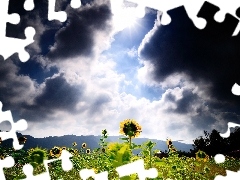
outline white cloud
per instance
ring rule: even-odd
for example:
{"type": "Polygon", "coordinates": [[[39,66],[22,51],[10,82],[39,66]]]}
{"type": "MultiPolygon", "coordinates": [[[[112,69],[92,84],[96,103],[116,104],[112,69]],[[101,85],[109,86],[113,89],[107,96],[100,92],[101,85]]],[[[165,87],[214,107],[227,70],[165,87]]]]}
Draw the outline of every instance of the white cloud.
{"type": "Polygon", "coordinates": [[[140,67],[137,71],[137,75],[138,81],[145,85],[150,86],[160,87],[161,84],[158,82],[154,80],[154,65],[149,62],[151,61],[144,61],[140,60],[140,61],[142,65],[142,67],[140,67]]]}
{"type": "Polygon", "coordinates": [[[143,131],[140,137],[145,137],[165,140],[168,136],[174,140],[181,139],[192,139],[203,132],[191,130],[191,114],[178,115],[178,114],[166,112],[170,108],[176,108],[176,105],[165,98],[170,92],[176,95],[177,99],[181,99],[183,90],[179,88],[168,89],[163,95],[161,99],[155,101],[151,101],[145,98],[138,98],[131,94],[123,93],[119,93],[119,84],[125,80],[123,75],[117,74],[114,70],[114,64],[112,61],[102,57],[102,61],[98,57],[98,61],[94,61],[90,66],[86,60],[84,64],[76,64],[74,68],[70,65],[69,67],[65,66],[61,68],[65,73],[67,80],[74,79],[72,74],[80,73],[79,81],[71,81],[71,83],[79,83],[83,80],[86,85],[86,90],[84,93],[84,98],[78,104],[79,113],[73,114],[67,112],[55,111],[47,122],[40,123],[26,132],[40,138],[43,134],[41,129],[44,128],[44,136],[68,134],[85,135],[99,135],[103,129],[107,129],[110,135],[119,135],[119,122],[128,118],[136,119],[143,128],[143,131]],[[96,108],[97,114],[89,113],[92,109],[91,104],[94,103],[97,98],[103,95],[109,96],[109,101],[99,105],[100,111],[96,108]],[[173,132],[173,127],[177,130],[173,132]]]}
{"type": "Polygon", "coordinates": [[[127,51],[127,55],[132,58],[135,57],[137,57],[137,49],[134,47],[133,47],[127,51]]]}

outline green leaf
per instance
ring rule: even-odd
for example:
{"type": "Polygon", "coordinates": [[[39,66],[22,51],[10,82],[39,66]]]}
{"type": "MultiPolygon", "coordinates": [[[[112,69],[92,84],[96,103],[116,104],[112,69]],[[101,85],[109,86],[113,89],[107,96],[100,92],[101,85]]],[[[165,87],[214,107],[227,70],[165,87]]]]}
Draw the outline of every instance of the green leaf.
{"type": "Polygon", "coordinates": [[[125,177],[120,177],[120,180],[129,180],[133,179],[129,176],[123,176],[125,177]]]}
{"type": "Polygon", "coordinates": [[[161,166],[165,166],[167,164],[164,162],[155,162],[155,164],[161,166]]]}

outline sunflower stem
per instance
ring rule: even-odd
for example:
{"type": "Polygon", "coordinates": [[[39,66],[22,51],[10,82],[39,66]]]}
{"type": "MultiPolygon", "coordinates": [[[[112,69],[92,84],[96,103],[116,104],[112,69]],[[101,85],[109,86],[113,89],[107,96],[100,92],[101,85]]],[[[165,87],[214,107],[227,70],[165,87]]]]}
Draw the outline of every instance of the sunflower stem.
{"type": "Polygon", "coordinates": [[[131,146],[131,138],[133,137],[129,136],[130,149],[132,149],[131,146]]]}
{"type": "Polygon", "coordinates": [[[150,149],[150,168],[152,168],[151,159],[152,159],[152,155],[151,148],[150,149]]]}

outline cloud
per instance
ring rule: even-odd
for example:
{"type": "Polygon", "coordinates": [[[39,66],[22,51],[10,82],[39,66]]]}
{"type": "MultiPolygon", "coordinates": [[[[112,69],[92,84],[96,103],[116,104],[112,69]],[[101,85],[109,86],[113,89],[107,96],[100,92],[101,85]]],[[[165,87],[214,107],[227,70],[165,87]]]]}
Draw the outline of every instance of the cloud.
{"type": "Polygon", "coordinates": [[[53,77],[45,80],[45,81],[38,90],[39,91],[40,91],[38,95],[34,97],[34,100],[32,104],[26,104],[22,106],[22,116],[29,121],[42,121],[40,122],[55,120],[54,116],[59,113],[57,111],[61,111],[74,114],[75,113],[76,113],[77,104],[81,99],[83,95],[84,87],[84,85],[70,85],[66,80],[62,74],[53,77]]]}
{"type": "Polygon", "coordinates": [[[65,26],[58,31],[55,36],[55,41],[54,45],[50,49],[50,51],[47,56],[52,60],[66,59],[67,58],[81,56],[93,57],[95,53],[95,45],[96,41],[97,33],[101,32],[110,33],[111,35],[111,27],[110,23],[111,19],[111,12],[109,3],[104,2],[103,4],[94,3],[83,6],[77,10],[72,10],[69,6],[67,9],[68,19],[65,26]]]}
{"type": "Polygon", "coordinates": [[[18,74],[19,68],[10,60],[6,60],[8,61],[1,61],[0,72],[0,101],[2,101],[4,105],[4,108],[10,108],[14,110],[20,105],[24,102],[28,103],[32,103],[33,99],[33,98],[36,94],[36,91],[37,83],[33,80],[27,76],[21,75],[20,77],[18,74]]]}
{"type": "Polygon", "coordinates": [[[28,121],[36,121],[38,120],[43,121],[48,120],[47,117],[55,112],[59,110],[63,111],[74,112],[77,104],[81,98],[84,88],[84,84],[70,85],[66,80],[63,74],[59,75],[55,75],[51,78],[47,78],[43,83],[39,84],[34,80],[27,75],[23,75],[19,74],[20,68],[15,64],[13,60],[10,59],[1,63],[0,72],[0,100],[4,104],[3,108],[7,110],[11,109],[13,113],[14,118],[19,119],[21,118],[28,119],[28,121]]]}
{"type": "MultiPolygon", "coordinates": [[[[138,98],[134,95],[123,92],[119,92],[120,84],[125,81],[125,76],[114,71],[115,64],[113,60],[101,55],[90,63],[87,58],[82,60],[78,65],[75,59],[66,59],[61,64],[66,66],[59,67],[60,73],[46,79],[43,83],[36,85],[33,90],[33,96],[31,96],[31,101],[27,102],[27,95],[20,101],[16,105],[17,114],[28,121],[29,127],[24,133],[37,137],[54,135],[73,134],[79,135],[86,134],[91,134],[96,135],[100,134],[102,129],[107,129],[110,135],[119,135],[119,122],[128,118],[135,118],[143,128],[143,132],[140,137],[145,137],[165,140],[168,136],[175,140],[180,139],[190,140],[202,133],[203,131],[202,127],[194,127],[190,118],[197,116],[197,106],[202,106],[200,101],[192,103],[191,108],[195,112],[181,113],[178,112],[181,105],[181,101],[197,94],[194,86],[190,86],[187,82],[181,88],[177,87],[168,87],[162,97],[153,101],[143,97],[138,98]],[[168,98],[171,94],[174,98],[168,98]]],[[[5,61],[12,65],[8,67],[15,71],[9,71],[9,74],[15,73],[15,80],[18,74],[17,67],[12,63],[5,61]]],[[[203,106],[202,110],[205,114],[207,111],[203,106]]],[[[31,80],[27,75],[25,78],[31,80]]],[[[189,105],[184,109],[188,110],[189,105]]],[[[13,109],[10,105],[8,109],[13,109]]],[[[16,115],[13,119],[18,119],[16,115]]]]}
{"type": "MultiPolygon", "coordinates": [[[[159,85],[163,88],[174,86],[186,86],[182,83],[187,82],[192,83],[197,87],[196,91],[204,95],[203,99],[201,95],[187,91],[183,91],[183,98],[177,101],[174,98],[174,96],[168,95],[168,99],[176,102],[176,113],[186,113],[193,110],[192,107],[200,98],[210,109],[219,113],[226,111],[233,114],[232,120],[237,120],[236,116],[240,113],[238,109],[235,108],[239,106],[239,97],[235,96],[231,93],[231,88],[235,82],[239,82],[240,72],[237,68],[239,67],[239,36],[231,37],[231,31],[236,24],[236,19],[229,18],[226,22],[220,24],[213,21],[208,21],[207,26],[204,30],[198,30],[193,23],[188,17],[183,7],[168,12],[173,20],[169,25],[163,26],[159,24],[161,17],[158,13],[158,18],[153,28],[144,38],[138,50],[141,62],[143,63],[143,67],[139,70],[139,74],[145,84],[154,85],[159,85]]],[[[192,122],[200,122],[195,119],[204,119],[202,124],[207,128],[207,124],[212,124],[217,119],[223,121],[225,125],[227,121],[231,121],[231,118],[225,119],[221,117],[199,114],[196,118],[192,118],[192,122]]],[[[201,12],[200,15],[205,17],[207,12],[201,12]]]]}
{"type": "Polygon", "coordinates": [[[137,51],[135,47],[133,47],[127,51],[127,55],[132,58],[137,57],[137,51]]]}
{"type": "Polygon", "coordinates": [[[62,109],[69,110],[73,110],[76,104],[79,100],[82,94],[83,88],[84,87],[72,86],[65,80],[62,73],[61,75],[53,78],[47,79],[46,78],[45,86],[41,94],[35,98],[35,103],[38,104],[47,109],[57,109],[64,110],[62,109]]]}

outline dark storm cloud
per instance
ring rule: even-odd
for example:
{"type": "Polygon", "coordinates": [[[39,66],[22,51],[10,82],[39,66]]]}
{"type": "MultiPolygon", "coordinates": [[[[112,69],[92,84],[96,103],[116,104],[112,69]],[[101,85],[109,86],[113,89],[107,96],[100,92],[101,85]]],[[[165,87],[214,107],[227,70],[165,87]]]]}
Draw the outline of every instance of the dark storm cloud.
{"type": "Polygon", "coordinates": [[[83,94],[84,88],[84,86],[76,85],[70,85],[63,76],[63,74],[60,74],[62,75],[50,79],[46,79],[45,86],[43,90],[39,95],[34,98],[34,102],[33,105],[28,105],[24,106],[23,116],[29,118],[30,121],[43,120],[47,117],[58,111],[64,111],[73,113],[76,112],[76,106],[83,94]]]}
{"type": "Polygon", "coordinates": [[[169,108],[165,111],[170,112],[172,112],[180,114],[186,114],[195,111],[195,107],[194,106],[199,103],[198,100],[199,98],[197,94],[193,93],[190,89],[185,89],[187,90],[183,90],[183,92],[181,94],[182,97],[180,99],[176,99],[176,96],[171,92],[167,92],[164,97],[164,102],[167,103],[174,103],[175,107],[173,108],[169,108]]]}
{"type": "Polygon", "coordinates": [[[32,94],[34,90],[34,81],[33,81],[27,76],[18,76],[17,74],[19,69],[11,60],[3,61],[1,59],[0,64],[1,64],[0,69],[0,101],[2,101],[4,105],[4,108],[9,108],[11,104],[15,105],[22,102],[23,98],[27,101],[29,100],[29,96],[28,95],[32,94]]]}
{"type": "Polygon", "coordinates": [[[182,92],[183,97],[181,99],[176,101],[177,109],[176,107],[175,112],[182,114],[183,114],[193,111],[192,105],[196,104],[195,103],[194,101],[199,97],[197,95],[192,93],[192,91],[188,90],[186,90],[182,92]]]}
{"type": "Polygon", "coordinates": [[[94,50],[96,37],[95,32],[98,31],[111,32],[111,27],[109,21],[112,16],[109,3],[105,4],[98,4],[94,3],[91,5],[83,6],[78,10],[74,10],[68,11],[68,19],[65,27],[64,27],[58,31],[55,37],[56,42],[50,51],[48,55],[49,59],[61,59],[70,57],[74,57],[79,55],[88,56],[92,56],[94,52],[92,51],[94,50]]]}
{"type": "Polygon", "coordinates": [[[224,102],[233,107],[239,105],[240,98],[231,94],[231,88],[236,81],[240,84],[240,73],[239,69],[240,65],[239,61],[240,43],[239,39],[240,35],[236,37],[231,37],[232,34],[238,23],[238,20],[230,15],[226,16],[225,22],[221,23],[217,23],[214,19],[214,15],[219,9],[207,3],[198,15],[207,19],[207,26],[202,30],[197,29],[187,15],[183,7],[178,8],[169,12],[172,19],[171,23],[166,26],[157,26],[155,23],[155,28],[156,28],[150,38],[142,42],[139,52],[142,59],[150,61],[154,66],[153,76],[155,80],[160,82],[164,80],[169,76],[175,73],[186,73],[196,84],[201,81],[211,84],[210,89],[206,89],[206,90],[212,98],[224,102]]]}
{"type": "Polygon", "coordinates": [[[197,115],[191,118],[192,123],[196,128],[204,130],[211,131],[212,129],[212,125],[213,125],[217,122],[216,118],[212,116],[210,112],[204,112],[202,113],[197,115]]]}
{"type": "Polygon", "coordinates": [[[235,113],[228,112],[224,112],[222,115],[223,118],[234,123],[239,123],[240,119],[240,115],[235,113]]]}
{"type": "Polygon", "coordinates": [[[3,111],[10,110],[11,110],[14,119],[19,119],[24,117],[20,117],[21,111],[21,107],[22,105],[30,103],[35,94],[36,83],[30,78],[27,76],[22,75],[18,75],[19,68],[15,65],[11,59],[9,59],[5,61],[0,61],[1,66],[0,67],[0,100],[3,104],[3,111]]]}
{"type": "Polygon", "coordinates": [[[79,98],[82,94],[82,88],[81,88],[77,86],[72,86],[65,80],[63,76],[58,76],[58,77],[46,80],[46,85],[42,93],[35,99],[35,103],[40,105],[44,107],[53,109],[60,109],[60,110],[64,109],[73,110],[75,106],[79,99],[79,98]]]}
{"type": "Polygon", "coordinates": [[[171,94],[173,93],[169,93],[165,95],[167,96],[164,97],[164,101],[166,101],[175,102],[176,98],[175,95],[171,94]]]}

